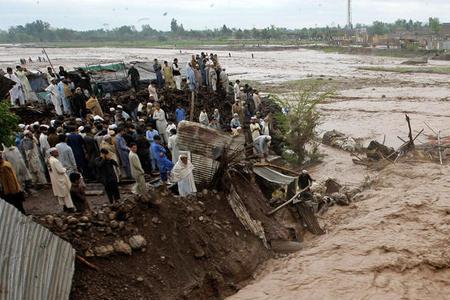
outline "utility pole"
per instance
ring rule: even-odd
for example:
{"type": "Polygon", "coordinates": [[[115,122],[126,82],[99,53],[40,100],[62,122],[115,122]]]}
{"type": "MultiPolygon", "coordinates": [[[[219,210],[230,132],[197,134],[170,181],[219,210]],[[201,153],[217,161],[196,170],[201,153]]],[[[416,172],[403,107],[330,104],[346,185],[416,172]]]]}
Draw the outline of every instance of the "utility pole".
{"type": "Polygon", "coordinates": [[[347,18],[347,26],[349,30],[353,28],[352,19],[352,5],[351,0],[348,0],[347,18]]]}

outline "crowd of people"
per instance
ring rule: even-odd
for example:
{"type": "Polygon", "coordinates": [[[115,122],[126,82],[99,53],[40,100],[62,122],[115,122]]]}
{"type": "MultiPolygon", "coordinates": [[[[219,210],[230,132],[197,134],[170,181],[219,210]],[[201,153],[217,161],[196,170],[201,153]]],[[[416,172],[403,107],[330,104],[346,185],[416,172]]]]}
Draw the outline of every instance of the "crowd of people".
{"type": "MultiPolygon", "coordinates": [[[[129,98],[126,105],[105,105],[99,101],[93,91],[88,73],[82,72],[76,82],[70,79],[68,72],[61,66],[57,74],[49,67],[47,74],[49,84],[47,88],[55,113],[54,118],[47,123],[20,124],[14,145],[4,145],[0,155],[0,182],[3,198],[24,212],[22,204],[26,195],[50,183],[54,195],[65,212],[90,210],[85,194],[86,182],[94,181],[101,182],[111,203],[121,200],[118,184],[121,180],[130,179],[135,181],[132,192],[147,198],[146,176],[159,176],[161,183],[166,187],[168,183],[176,183],[180,196],[184,197],[196,192],[190,153],[181,151],[178,146],[177,125],[186,119],[186,109],[180,103],[173,112],[166,112],[161,108],[164,98],[157,95],[162,88],[196,91],[202,88],[214,92],[233,95],[235,102],[232,107],[233,117],[229,124],[233,137],[241,134],[244,123],[250,121],[250,129],[255,151],[262,158],[267,158],[271,136],[271,115],[263,116],[260,111],[262,101],[257,92],[247,85],[241,87],[239,79],[233,85],[229,83],[228,76],[220,65],[217,55],[201,53],[193,56],[191,61],[186,64],[186,81],[181,80],[181,68],[176,58],[170,66],[166,60],[162,66],[156,58],[153,64],[156,78],[148,87],[148,99],[137,100],[134,93],[129,98]]],[[[26,70],[18,67],[14,73],[10,67],[4,75],[17,83],[10,91],[11,105],[22,105],[34,99],[27,85],[26,70]],[[20,72],[26,73],[22,78],[20,72]]],[[[211,116],[203,109],[195,120],[204,125],[221,131],[225,126],[218,108],[211,116]]],[[[132,65],[128,72],[133,92],[139,92],[141,86],[139,71],[132,65]]]]}

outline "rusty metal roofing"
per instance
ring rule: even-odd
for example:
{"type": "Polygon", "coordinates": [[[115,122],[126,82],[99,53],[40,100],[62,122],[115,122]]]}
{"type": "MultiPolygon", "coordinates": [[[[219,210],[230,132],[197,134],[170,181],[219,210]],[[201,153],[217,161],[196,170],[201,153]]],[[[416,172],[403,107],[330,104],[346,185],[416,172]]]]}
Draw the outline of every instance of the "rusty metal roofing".
{"type": "Polygon", "coordinates": [[[52,233],[44,227],[36,223],[29,217],[24,216],[14,207],[0,199],[0,300],[64,300],[69,299],[74,268],[75,251],[70,244],[52,233]]]}
{"type": "Polygon", "coordinates": [[[211,182],[217,169],[219,164],[215,159],[219,158],[225,149],[229,147],[232,140],[231,136],[220,131],[208,127],[198,123],[186,121],[183,121],[179,123],[177,131],[178,139],[178,146],[181,151],[189,151],[191,154],[191,160],[194,166],[194,170],[193,172],[196,183],[201,183],[206,184],[211,182]]]}
{"type": "Polygon", "coordinates": [[[274,170],[267,167],[254,167],[253,169],[254,173],[268,181],[274,183],[282,185],[288,185],[295,181],[298,178],[294,177],[288,176],[274,170]]]}

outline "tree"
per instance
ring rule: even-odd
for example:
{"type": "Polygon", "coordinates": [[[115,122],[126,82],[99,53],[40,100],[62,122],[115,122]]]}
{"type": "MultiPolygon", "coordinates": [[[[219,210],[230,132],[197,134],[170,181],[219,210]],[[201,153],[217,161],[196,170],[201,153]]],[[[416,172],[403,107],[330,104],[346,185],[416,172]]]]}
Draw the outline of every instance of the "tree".
{"type": "Polygon", "coordinates": [[[18,127],[18,120],[19,120],[17,115],[10,111],[10,107],[9,103],[5,101],[1,101],[0,104],[0,145],[3,144],[7,146],[10,146],[14,144],[15,137],[18,127]]]}
{"type": "Polygon", "coordinates": [[[177,33],[178,31],[178,24],[176,19],[172,18],[171,23],[171,32],[173,33],[177,33]]]}
{"type": "Polygon", "coordinates": [[[310,153],[306,150],[306,146],[316,138],[316,129],[320,122],[320,114],[316,109],[317,105],[334,94],[332,91],[322,91],[319,83],[314,83],[299,86],[299,90],[291,98],[287,100],[272,96],[275,102],[285,109],[285,113],[276,113],[275,118],[285,137],[288,147],[296,153],[296,163],[302,163],[310,153]]]}
{"type": "Polygon", "coordinates": [[[429,20],[429,27],[432,31],[433,33],[438,34],[441,28],[440,22],[439,18],[434,18],[430,17],[429,20]]]}

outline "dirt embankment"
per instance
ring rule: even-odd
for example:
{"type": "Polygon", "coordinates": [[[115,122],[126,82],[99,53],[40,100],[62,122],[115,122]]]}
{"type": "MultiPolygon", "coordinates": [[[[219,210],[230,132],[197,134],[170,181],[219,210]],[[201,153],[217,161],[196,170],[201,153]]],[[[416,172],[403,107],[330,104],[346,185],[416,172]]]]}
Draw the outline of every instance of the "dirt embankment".
{"type": "Polygon", "coordinates": [[[360,201],[351,205],[353,209],[341,208],[330,210],[325,221],[334,226],[325,226],[332,229],[327,235],[314,239],[301,251],[281,260],[270,261],[255,281],[228,300],[247,300],[278,299],[282,300],[315,299],[447,299],[450,292],[450,196],[448,196],[450,168],[430,163],[411,164],[401,163],[385,168],[373,183],[373,188],[365,191],[359,197],[360,201]]]}
{"type": "MultiPolygon", "coordinates": [[[[114,230],[102,239],[104,243],[111,243],[114,239],[121,238],[123,231],[128,229],[143,236],[147,242],[146,248],[134,252],[131,256],[116,254],[103,258],[93,257],[87,259],[99,268],[98,272],[77,262],[71,297],[72,300],[127,299],[200,299],[220,299],[236,292],[240,287],[241,282],[250,279],[257,266],[271,255],[259,239],[244,229],[235,216],[223,195],[210,192],[188,199],[182,199],[171,196],[160,199],[161,203],[160,208],[152,207],[140,203],[128,214],[125,228],[121,231],[114,230]]],[[[78,240],[90,241],[90,237],[80,236],[78,240]]],[[[103,244],[95,233],[96,244],[103,244]]]]}

